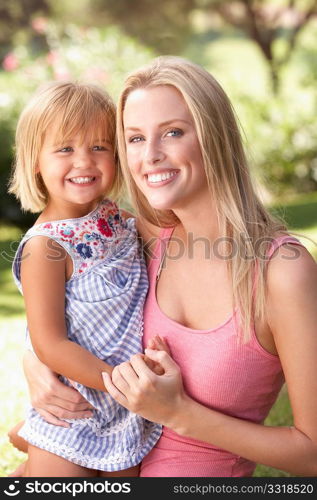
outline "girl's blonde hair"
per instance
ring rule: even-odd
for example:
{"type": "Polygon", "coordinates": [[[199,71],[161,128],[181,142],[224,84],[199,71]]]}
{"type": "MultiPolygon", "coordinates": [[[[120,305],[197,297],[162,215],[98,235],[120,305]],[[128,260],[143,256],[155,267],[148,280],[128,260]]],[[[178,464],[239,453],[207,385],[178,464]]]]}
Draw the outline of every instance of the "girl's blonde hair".
{"type": "Polygon", "coordinates": [[[15,195],[20,201],[22,209],[31,212],[41,212],[48,202],[48,193],[37,171],[38,159],[48,127],[52,125],[57,132],[56,143],[63,143],[79,133],[82,139],[87,138],[92,141],[98,139],[105,139],[105,131],[113,146],[116,163],[116,177],[110,192],[104,194],[116,198],[120,195],[123,180],[117,157],[115,135],[115,105],[111,97],[101,88],[94,84],[65,81],[54,81],[41,86],[35,93],[22,112],[18,121],[16,132],[15,151],[15,160],[9,186],[9,192],[15,195]]]}
{"type": "Polygon", "coordinates": [[[136,89],[161,86],[172,86],[181,93],[193,118],[201,150],[207,180],[211,196],[215,202],[219,224],[225,231],[225,235],[233,244],[234,251],[228,262],[232,283],[234,304],[238,307],[240,319],[240,331],[246,341],[249,337],[254,318],[263,319],[265,310],[265,255],[270,243],[277,232],[286,231],[285,225],[270,215],[258,198],[253,187],[238,125],[231,102],[218,82],[203,68],[187,60],[172,56],[162,56],[155,59],[149,64],[131,73],[127,78],[119,99],[117,110],[117,126],[118,150],[124,177],[133,203],[139,215],[155,225],[166,227],[175,225],[179,222],[175,214],[171,211],[156,210],[150,206],[147,200],[132,178],[127,162],[124,134],[123,114],[128,95],[136,89]]]}

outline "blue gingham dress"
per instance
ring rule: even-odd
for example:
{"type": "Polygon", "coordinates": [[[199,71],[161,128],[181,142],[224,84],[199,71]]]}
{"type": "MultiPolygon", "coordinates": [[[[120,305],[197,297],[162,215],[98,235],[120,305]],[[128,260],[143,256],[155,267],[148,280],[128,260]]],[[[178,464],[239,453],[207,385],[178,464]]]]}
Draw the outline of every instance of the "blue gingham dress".
{"type": "MultiPolygon", "coordinates": [[[[114,366],[128,360],[134,354],[142,351],[143,307],[148,285],[146,266],[139,247],[134,219],[123,220],[115,203],[105,200],[92,212],[84,217],[38,224],[32,227],[21,240],[13,264],[13,274],[17,285],[21,292],[20,267],[23,246],[29,238],[39,235],[49,237],[63,247],[73,260],[73,274],[66,284],[65,315],[69,339],[79,344],[110,365],[114,366]]],[[[161,427],[127,410],[119,404],[107,393],[89,388],[77,383],[75,388],[94,406],[93,417],[86,419],[70,419],[70,429],[48,424],[32,407],[28,412],[25,423],[18,434],[30,443],[84,467],[106,471],[122,470],[138,464],[156,443],[161,433],[161,427]]],[[[70,385],[68,380],[61,376],[63,383],[70,385]]]]}

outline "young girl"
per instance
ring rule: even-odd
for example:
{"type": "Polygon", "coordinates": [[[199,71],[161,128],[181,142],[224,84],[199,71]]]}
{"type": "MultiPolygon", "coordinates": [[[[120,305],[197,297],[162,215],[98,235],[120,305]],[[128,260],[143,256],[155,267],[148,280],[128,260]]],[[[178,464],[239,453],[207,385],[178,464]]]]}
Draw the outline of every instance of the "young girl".
{"type": "Polygon", "coordinates": [[[22,113],[17,126],[16,139],[16,163],[10,189],[20,200],[23,209],[41,213],[36,222],[24,236],[17,251],[13,265],[13,272],[17,285],[24,296],[30,340],[36,355],[55,372],[62,375],[61,380],[68,386],[72,383],[93,408],[92,417],[84,419],[69,419],[66,427],[58,427],[46,422],[35,409],[31,408],[19,435],[28,442],[28,460],[24,476],[82,476],[111,475],[132,476],[138,474],[138,465],[160,437],[161,427],[131,413],[117,403],[105,391],[101,375],[104,370],[110,374],[114,366],[123,362],[142,350],[142,324],[143,306],[148,286],[145,263],[139,250],[134,218],[124,219],[116,204],[104,196],[118,196],[121,185],[121,175],[115,153],[115,107],[109,96],[96,86],[69,82],[52,82],[37,92],[22,113]]]}

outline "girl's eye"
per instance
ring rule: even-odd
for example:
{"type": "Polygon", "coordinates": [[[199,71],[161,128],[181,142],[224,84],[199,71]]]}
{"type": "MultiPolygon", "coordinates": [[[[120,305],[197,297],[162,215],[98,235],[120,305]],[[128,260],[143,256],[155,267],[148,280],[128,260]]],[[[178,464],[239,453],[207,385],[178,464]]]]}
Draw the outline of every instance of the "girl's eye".
{"type": "Polygon", "coordinates": [[[60,149],[59,148],[59,152],[68,152],[72,151],[72,148],[70,147],[64,147],[60,149]]]}
{"type": "Polygon", "coordinates": [[[183,131],[179,129],[172,129],[168,131],[166,135],[170,137],[179,137],[183,135],[183,131]]]}

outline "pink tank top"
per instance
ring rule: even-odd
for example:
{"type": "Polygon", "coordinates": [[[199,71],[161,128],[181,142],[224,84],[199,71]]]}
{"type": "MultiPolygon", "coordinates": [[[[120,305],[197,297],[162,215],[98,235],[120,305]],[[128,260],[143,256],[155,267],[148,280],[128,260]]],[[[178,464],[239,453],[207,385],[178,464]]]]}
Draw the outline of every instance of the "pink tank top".
{"type": "MultiPolygon", "coordinates": [[[[148,268],[150,286],[144,310],[144,347],[154,335],[161,335],[167,339],[173,358],[181,368],[185,390],[194,399],[207,407],[212,408],[228,415],[258,423],[262,423],[273,405],[284,382],[284,376],[279,358],[265,350],[258,341],[254,330],[248,343],[239,343],[234,313],[224,323],[210,330],[194,330],[176,322],[162,312],[156,300],[156,282],[166,243],[171,236],[173,228],[162,230],[148,268]]],[[[164,427],[162,436],[155,447],[143,461],[140,476],[177,477],[231,477],[251,476],[257,464],[204,442],[181,436],[164,427]]],[[[282,236],[274,241],[268,256],[269,258],[278,247],[285,243],[302,244],[296,239],[289,236],[282,236]]]]}

